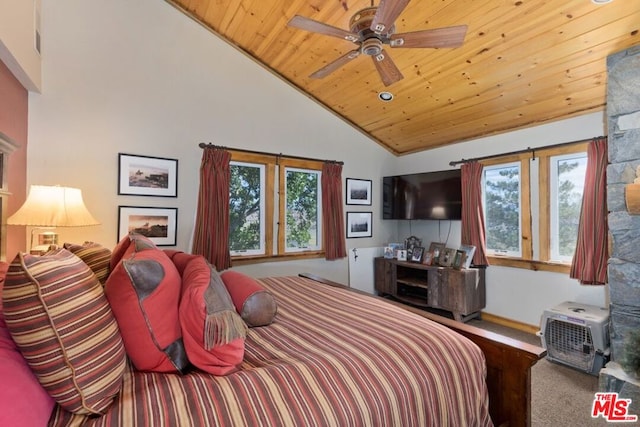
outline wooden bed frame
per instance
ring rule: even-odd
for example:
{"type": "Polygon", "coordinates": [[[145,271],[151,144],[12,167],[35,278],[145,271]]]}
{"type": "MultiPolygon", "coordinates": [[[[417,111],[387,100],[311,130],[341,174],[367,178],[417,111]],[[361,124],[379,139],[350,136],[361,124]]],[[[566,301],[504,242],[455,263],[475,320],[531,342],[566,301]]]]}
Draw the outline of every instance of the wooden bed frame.
{"type": "MultiPolygon", "coordinates": [[[[384,299],[387,301],[419,315],[449,327],[474,342],[484,353],[487,366],[487,381],[489,396],[489,411],[495,426],[506,426],[515,427],[531,425],[531,368],[535,363],[546,355],[546,349],[513,339],[416,308],[392,300],[384,299]]],[[[303,273],[299,276],[332,286],[343,288],[377,298],[381,298],[320,277],[310,273],[303,273]]]]}

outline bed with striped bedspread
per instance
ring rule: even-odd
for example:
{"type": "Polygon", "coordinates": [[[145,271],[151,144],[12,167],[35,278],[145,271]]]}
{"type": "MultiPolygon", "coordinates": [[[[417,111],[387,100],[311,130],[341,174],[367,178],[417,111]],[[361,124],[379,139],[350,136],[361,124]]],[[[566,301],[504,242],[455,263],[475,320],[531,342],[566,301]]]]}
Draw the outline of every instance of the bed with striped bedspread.
{"type": "Polygon", "coordinates": [[[260,278],[261,283],[272,292],[278,303],[278,315],[270,326],[251,329],[247,338],[245,357],[239,371],[224,377],[216,377],[194,370],[183,376],[178,375],[136,372],[131,369],[126,373],[121,393],[105,415],[97,418],[72,415],[59,408],[55,410],[50,421],[51,426],[381,426],[490,426],[484,356],[475,344],[447,328],[378,299],[297,277],[260,278]]]}

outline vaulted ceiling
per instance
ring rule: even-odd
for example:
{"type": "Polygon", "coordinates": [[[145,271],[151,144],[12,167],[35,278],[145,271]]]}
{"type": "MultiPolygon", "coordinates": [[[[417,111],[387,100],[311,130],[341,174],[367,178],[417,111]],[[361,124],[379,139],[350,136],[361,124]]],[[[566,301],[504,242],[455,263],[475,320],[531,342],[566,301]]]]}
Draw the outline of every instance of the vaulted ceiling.
{"type": "MultiPolygon", "coordinates": [[[[357,53],[360,45],[344,38],[344,32],[350,32],[350,19],[373,4],[368,0],[166,0],[370,137],[396,155],[408,154],[462,141],[602,110],[606,103],[606,59],[608,55],[640,44],[640,0],[555,0],[376,0],[375,6],[389,14],[397,14],[394,34],[467,25],[460,47],[416,48],[401,46],[384,45],[383,55],[392,62],[390,70],[381,73],[398,79],[394,65],[404,78],[385,86],[377,69],[376,60],[363,52],[352,59],[345,57],[351,50],[357,53]],[[287,24],[296,15],[326,24],[307,31],[287,24]],[[385,102],[378,99],[381,92],[390,92],[394,99],[385,102]],[[325,66],[322,79],[308,77],[325,66]]],[[[373,36],[367,26],[355,28],[367,40],[373,36]]],[[[304,27],[314,26],[304,19],[304,27]]],[[[384,32],[378,39],[392,36],[384,32]]]]}

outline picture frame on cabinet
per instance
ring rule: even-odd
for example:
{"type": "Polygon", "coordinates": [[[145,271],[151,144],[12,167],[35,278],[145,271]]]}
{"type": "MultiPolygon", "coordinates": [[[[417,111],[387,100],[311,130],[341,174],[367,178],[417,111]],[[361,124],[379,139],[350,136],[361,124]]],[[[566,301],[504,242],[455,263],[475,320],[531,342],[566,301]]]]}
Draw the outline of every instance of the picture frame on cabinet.
{"type": "Polygon", "coordinates": [[[433,260],[432,259],[432,264],[438,264],[440,256],[444,252],[445,248],[445,243],[435,242],[431,242],[429,249],[429,253],[431,251],[433,260]]]}
{"type": "Polygon", "coordinates": [[[459,270],[463,268],[464,262],[466,255],[465,251],[460,250],[456,250],[455,254],[453,259],[452,266],[454,269],[459,270]]]}
{"type": "Polygon", "coordinates": [[[471,245],[461,245],[459,249],[465,252],[465,259],[462,268],[466,269],[470,268],[471,263],[472,263],[476,248],[475,246],[471,245]]]}
{"type": "Polygon", "coordinates": [[[411,258],[411,262],[421,263],[424,251],[424,248],[419,246],[415,246],[412,251],[411,258]]]}
{"type": "Polygon", "coordinates": [[[438,261],[439,265],[446,267],[450,267],[453,263],[456,252],[456,249],[450,248],[445,248],[445,250],[441,253],[438,261]]]}

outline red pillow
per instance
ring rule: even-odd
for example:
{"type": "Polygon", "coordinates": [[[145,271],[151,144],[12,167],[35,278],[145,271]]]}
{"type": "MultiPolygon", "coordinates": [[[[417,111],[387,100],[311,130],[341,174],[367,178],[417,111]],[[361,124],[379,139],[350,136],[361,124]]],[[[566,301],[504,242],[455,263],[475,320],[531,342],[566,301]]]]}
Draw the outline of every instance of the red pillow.
{"type": "Polygon", "coordinates": [[[182,295],[180,305],[180,320],[185,348],[190,362],[195,366],[214,375],[225,375],[235,371],[244,357],[246,326],[234,309],[233,304],[217,272],[202,256],[192,256],[185,254],[173,258],[180,265],[178,258],[188,262],[184,266],[182,295]],[[212,310],[214,304],[218,309],[212,310]]]}
{"type": "Polygon", "coordinates": [[[120,260],[124,258],[132,252],[147,249],[158,249],[150,239],[140,234],[134,233],[130,233],[121,239],[111,253],[111,257],[109,265],[110,271],[113,271],[120,260]]]}
{"type": "Polygon", "coordinates": [[[246,275],[236,271],[227,270],[220,275],[233,301],[237,311],[249,327],[265,326],[272,323],[277,312],[277,305],[275,299],[272,294],[268,291],[254,279],[246,275]]]}
{"type": "Polygon", "coordinates": [[[126,351],[135,367],[142,371],[169,372],[181,372],[186,368],[188,363],[182,341],[178,313],[181,285],[181,278],[176,268],[165,253],[156,249],[143,249],[123,258],[112,271],[105,285],[105,292],[120,329],[126,351]]]}

